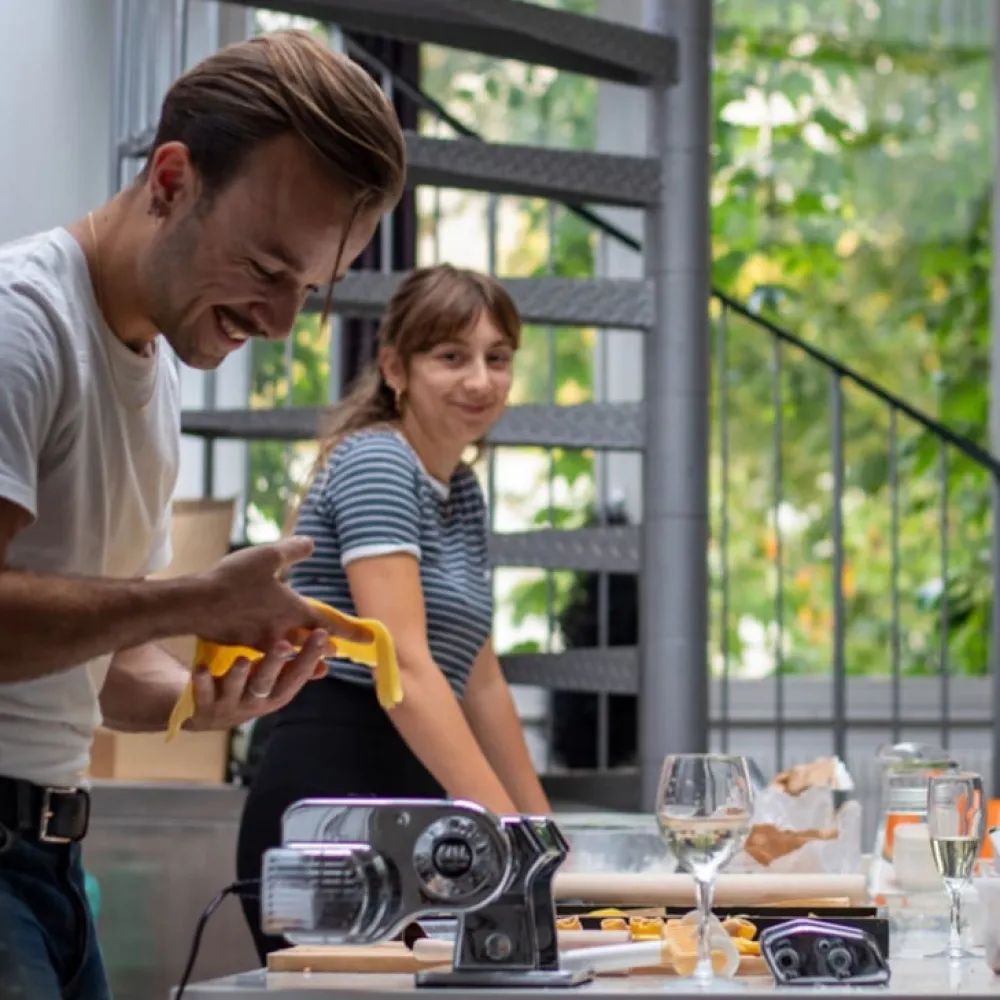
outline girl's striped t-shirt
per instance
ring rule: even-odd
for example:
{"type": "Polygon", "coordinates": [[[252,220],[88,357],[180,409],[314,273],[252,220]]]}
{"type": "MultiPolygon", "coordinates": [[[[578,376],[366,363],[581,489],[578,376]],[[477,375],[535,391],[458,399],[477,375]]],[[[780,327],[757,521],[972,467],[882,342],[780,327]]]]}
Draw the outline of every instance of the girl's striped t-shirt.
{"type": "MultiPolygon", "coordinates": [[[[431,477],[408,442],[396,430],[379,428],[356,433],[339,443],[314,481],[303,502],[295,532],[314,539],[314,553],[291,568],[288,582],[297,592],[322,601],[348,614],[357,615],[345,570],[353,560],[399,552],[409,553],[418,560],[426,617],[427,637],[431,655],[460,699],[474,661],[491,633],[493,614],[493,597],[488,558],[488,520],[481,488],[473,470],[461,464],[447,484],[431,477]]],[[[333,658],[327,662],[331,676],[369,686],[374,682],[368,668],[333,658]]]]}

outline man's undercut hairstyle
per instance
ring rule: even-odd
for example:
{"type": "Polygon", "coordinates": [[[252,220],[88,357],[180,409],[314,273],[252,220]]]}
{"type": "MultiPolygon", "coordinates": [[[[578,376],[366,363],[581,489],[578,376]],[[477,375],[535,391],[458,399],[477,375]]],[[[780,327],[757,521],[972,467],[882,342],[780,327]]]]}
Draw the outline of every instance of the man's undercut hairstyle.
{"type": "Polygon", "coordinates": [[[184,143],[204,186],[204,195],[211,200],[239,173],[247,158],[259,145],[290,133],[301,138],[357,207],[391,209],[398,201],[404,188],[406,159],[403,134],[393,105],[365,69],[324,45],[318,38],[302,30],[282,30],[227,46],[194,66],[175,81],[166,94],[151,152],[170,141],[184,143]]]}

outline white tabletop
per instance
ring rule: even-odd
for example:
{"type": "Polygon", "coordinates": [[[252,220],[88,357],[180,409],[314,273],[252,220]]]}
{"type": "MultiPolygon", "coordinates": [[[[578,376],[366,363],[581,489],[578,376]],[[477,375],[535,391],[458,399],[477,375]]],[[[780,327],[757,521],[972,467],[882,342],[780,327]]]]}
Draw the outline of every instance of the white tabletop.
{"type": "MultiPolygon", "coordinates": [[[[462,989],[416,989],[412,974],[269,973],[261,970],[188,986],[183,1000],[340,1000],[362,996],[369,1000],[397,998],[400,993],[413,993],[426,1000],[481,1000],[485,997],[514,1000],[551,1000],[555,997],[585,1000],[626,997],[630,1000],[704,1000],[706,994],[685,986],[685,981],[676,978],[662,979],[653,976],[605,977],[572,989],[546,990],[529,989],[474,991],[462,989]]],[[[901,959],[891,963],[893,977],[888,987],[867,989],[826,987],[821,990],[787,987],[777,990],[768,976],[737,979],[729,996],[776,993],[784,1000],[813,1000],[841,996],[857,996],[859,992],[876,992],[883,996],[905,998],[952,995],[973,998],[1000,997],[1000,976],[995,976],[980,958],[951,967],[944,959],[901,959]]]]}

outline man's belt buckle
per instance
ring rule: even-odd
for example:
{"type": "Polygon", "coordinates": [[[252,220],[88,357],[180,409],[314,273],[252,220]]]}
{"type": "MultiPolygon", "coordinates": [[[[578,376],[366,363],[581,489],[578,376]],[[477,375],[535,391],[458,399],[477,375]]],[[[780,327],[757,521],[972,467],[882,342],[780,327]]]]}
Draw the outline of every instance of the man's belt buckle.
{"type": "Polygon", "coordinates": [[[51,844],[66,844],[74,842],[77,838],[58,835],[49,832],[49,825],[55,814],[52,808],[52,802],[53,796],[70,795],[76,795],[80,793],[80,789],[75,787],[45,787],[43,791],[38,834],[39,841],[51,844]]]}

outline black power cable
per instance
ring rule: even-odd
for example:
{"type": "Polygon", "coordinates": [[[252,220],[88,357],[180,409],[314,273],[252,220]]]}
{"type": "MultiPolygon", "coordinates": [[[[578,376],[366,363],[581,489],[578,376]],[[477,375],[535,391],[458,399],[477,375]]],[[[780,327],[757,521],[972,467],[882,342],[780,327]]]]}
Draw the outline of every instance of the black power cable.
{"type": "Polygon", "coordinates": [[[176,992],[174,1000],[182,1000],[185,991],[189,983],[200,948],[203,935],[209,920],[228,895],[250,895],[249,890],[259,890],[260,879],[252,879],[233,882],[216,895],[202,913],[197,923],[186,965],[176,992]]]}

